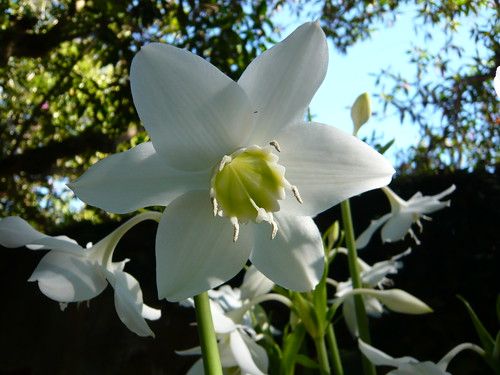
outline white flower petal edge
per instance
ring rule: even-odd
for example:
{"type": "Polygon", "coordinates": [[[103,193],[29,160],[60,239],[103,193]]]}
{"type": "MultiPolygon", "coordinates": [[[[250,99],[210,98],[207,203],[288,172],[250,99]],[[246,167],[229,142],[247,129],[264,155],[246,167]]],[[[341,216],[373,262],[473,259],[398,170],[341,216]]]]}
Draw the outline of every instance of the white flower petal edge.
{"type": "Polygon", "coordinates": [[[165,211],[158,227],[156,241],[157,281],[159,298],[166,298],[171,301],[179,301],[198,294],[204,291],[218,286],[234,276],[241,270],[249,256],[253,245],[251,228],[245,225],[237,242],[233,242],[233,229],[226,219],[218,217],[213,217],[212,208],[206,192],[200,191],[194,191],[185,194],[173,201],[165,211]]]}
{"type": "Polygon", "coordinates": [[[122,270],[126,262],[112,263],[112,255],[119,240],[131,227],[145,220],[152,220],[159,221],[161,214],[156,212],[148,212],[136,216],[124,223],[103,239],[93,246],[87,249],[82,248],[73,240],[64,236],[51,237],[34,230],[24,219],[11,217],[0,220],[0,246],[13,247],[25,246],[32,250],[49,249],[50,244],[56,246],[44,256],[28,281],[37,281],[40,289],[46,296],[65,305],[70,302],[81,302],[95,297],[105,289],[109,280],[115,291],[115,306],[119,317],[130,330],[141,336],[155,336],[143,319],[155,320],[159,318],[161,314],[160,310],[154,309],[144,304],[142,300],[142,292],[137,280],[122,270]]]}
{"type": "Polygon", "coordinates": [[[281,211],[289,215],[313,216],[354,195],[387,185],[395,172],[391,164],[380,154],[363,142],[349,134],[330,126],[317,123],[301,123],[300,125],[288,127],[278,134],[276,138],[280,145],[281,150],[279,154],[280,162],[286,169],[286,178],[294,185],[298,186],[303,203],[299,205],[291,199],[280,201],[281,211]]]}
{"type": "Polygon", "coordinates": [[[317,22],[303,24],[284,40],[263,53],[248,66],[238,81],[239,85],[244,89],[251,101],[256,114],[256,120],[259,124],[249,142],[257,144],[273,140],[279,130],[289,125],[302,121],[305,112],[313,96],[325,77],[328,64],[328,47],[324,33],[317,22]]]}
{"type": "Polygon", "coordinates": [[[209,178],[209,170],[192,173],[176,170],[168,166],[162,156],[158,155],[151,142],[145,142],[127,151],[109,156],[90,167],[80,178],[68,185],[80,199],[87,203],[115,213],[126,213],[135,211],[139,208],[158,205],[165,206],[187,190],[197,190],[206,186],[206,182],[209,178]]]}
{"type": "Polygon", "coordinates": [[[259,271],[278,284],[286,288],[298,291],[306,291],[314,289],[324,273],[324,252],[320,232],[310,217],[287,216],[276,213],[275,219],[280,229],[277,235],[273,240],[269,241],[270,232],[267,226],[255,225],[255,246],[250,258],[251,262],[256,266],[259,271]]]}
{"type": "Polygon", "coordinates": [[[253,130],[254,115],[250,102],[242,88],[212,65],[193,53],[166,44],[152,43],[141,48],[132,61],[130,73],[131,88],[135,106],[143,123],[151,138],[156,150],[166,158],[169,165],[182,170],[200,170],[209,168],[216,164],[227,151],[237,149],[253,130]]]}

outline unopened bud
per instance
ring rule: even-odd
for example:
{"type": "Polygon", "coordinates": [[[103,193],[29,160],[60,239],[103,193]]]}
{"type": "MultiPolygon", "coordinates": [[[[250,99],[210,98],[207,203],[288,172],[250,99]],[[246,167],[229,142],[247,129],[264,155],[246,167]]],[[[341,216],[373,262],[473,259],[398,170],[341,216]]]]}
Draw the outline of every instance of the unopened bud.
{"type": "Polygon", "coordinates": [[[356,135],[361,126],[367,122],[371,116],[371,102],[370,95],[365,92],[357,97],[351,109],[351,117],[353,122],[354,128],[353,134],[356,135]]]}

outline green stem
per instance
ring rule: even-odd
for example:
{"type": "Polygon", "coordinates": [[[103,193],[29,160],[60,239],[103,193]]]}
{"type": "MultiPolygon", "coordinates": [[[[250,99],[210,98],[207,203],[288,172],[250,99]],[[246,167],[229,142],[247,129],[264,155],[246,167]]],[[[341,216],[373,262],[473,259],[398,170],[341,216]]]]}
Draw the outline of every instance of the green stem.
{"type": "Polygon", "coordinates": [[[339,350],[334,330],[332,323],[328,325],[326,335],[328,346],[330,350],[330,357],[333,368],[334,375],[344,375],[344,372],[342,364],[339,350]]]}
{"type": "Polygon", "coordinates": [[[223,375],[218,349],[217,342],[213,325],[208,295],[207,291],[200,294],[194,297],[198,331],[203,358],[204,372],[207,375],[223,375]]]}
{"type": "Polygon", "coordinates": [[[320,369],[320,374],[323,375],[329,375],[330,373],[330,369],[328,357],[326,347],[324,340],[324,337],[319,337],[314,340],[316,348],[317,354],[317,358],[319,363],[320,369]]]}
{"type": "MultiPolygon", "coordinates": [[[[349,200],[341,201],[341,210],[346,238],[346,243],[348,251],[348,263],[353,289],[362,288],[362,282],[358,266],[358,260],[351,212],[349,200]]],[[[356,319],[360,338],[367,343],[371,343],[370,334],[368,324],[368,320],[363,300],[361,295],[355,295],[354,299],[356,314],[356,319]]],[[[363,367],[365,375],[376,375],[375,367],[363,356],[363,367]]]]}

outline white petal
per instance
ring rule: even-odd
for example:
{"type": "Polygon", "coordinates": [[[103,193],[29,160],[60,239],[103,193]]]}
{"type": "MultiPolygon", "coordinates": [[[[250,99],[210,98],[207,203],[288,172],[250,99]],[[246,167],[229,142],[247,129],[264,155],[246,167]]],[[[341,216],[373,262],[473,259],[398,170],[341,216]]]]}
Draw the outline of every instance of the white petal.
{"type": "Polygon", "coordinates": [[[253,128],[253,111],[245,92],[233,81],[208,62],[189,52],[166,44],[152,43],[142,48],[135,56],[132,62],[130,73],[131,88],[135,105],[144,126],[148,132],[157,151],[166,157],[169,165],[182,170],[201,170],[211,167],[220,161],[224,153],[231,153],[243,144],[253,128]]]}
{"type": "Polygon", "coordinates": [[[308,106],[313,96],[325,77],[328,63],[328,50],[325,36],[317,22],[303,24],[287,38],[262,54],[251,63],[244,72],[238,82],[246,92],[257,112],[257,125],[250,143],[263,144],[273,140],[280,129],[288,125],[301,121],[308,106]]]}
{"type": "Polygon", "coordinates": [[[75,241],[65,236],[48,236],[36,230],[21,217],[7,217],[0,220],[0,245],[10,248],[20,247],[25,246],[32,250],[40,250],[53,249],[77,254],[81,253],[84,249],[78,245],[75,241]]]}
{"type": "Polygon", "coordinates": [[[293,196],[280,203],[284,211],[298,215],[313,216],[350,197],[388,184],[394,171],[390,163],[381,155],[366,144],[355,137],[333,127],[321,124],[311,123],[290,127],[281,132],[276,138],[281,148],[279,163],[286,168],[285,177],[292,185],[296,185],[303,200],[303,205],[296,202],[293,196]]]}
{"type": "Polygon", "coordinates": [[[204,375],[204,368],[203,361],[204,360],[200,359],[199,360],[195,362],[191,368],[190,368],[186,374],[187,375],[204,375]]]}
{"type": "Polygon", "coordinates": [[[208,171],[195,173],[176,170],[168,167],[166,159],[155,151],[151,142],[139,144],[139,145],[127,151],[109,156],[90,167],[79,179],[68,185],[80,199],[89,204],[111,212],[120,213],[132,212],[139,208],[156,205],[165,206],[177,197],[187,191],[199,189],[206,186],[209,175],[208,171]]]}
{"type": "Polygon", "coordinates": [[[268,369],[269,361],[266,350],[261,346],[256,343],[252,338],[245,334],[240,335],[248,348],[251,354],[253,361],[262,372],[267,373],[268,369]]]}
{"type": "Polygon", "coordinates": [[[51,251],[43,257],[28,281],[38,281],[39,287],[43,294],[52,299],[59,302],[78,302],[92,299],[103,291],[108,284],[98,265],[84,256],[78,256],[63,252],[51,251]]]}
{"type": "MultiPolygon", "coordinates": [[[[133,332],[140,336],[150,336],[154,337],[154,333],[147,324],[143,315],[144,308],[142,291],[138,282],[133,276],[125,272],[116,269],[114,270],[107,270],[106,274],[109,281],[112,285],[114,289],[114,298],[116,311],[121,321],[133,332]]],[[[153,309],[147,306],[147,315],[152,317],[158,319],[161,314],[160,310],[153,309]],[[156,313],[152,314],[152,310],[156,310],[156,313]]]]}
{"type": "Polygon", "coordinates": [[[365,247],[369,242],[371,238],[377,229],[383,225],[392,215],[393,214],[389,213],[384,215],[378,219],[374,220],[371,221],[369,226],[362,232],[356,240],[356,245],[358,249],[361,249],[365,247]]]}
{"type": "Polygon", "coordinates": [[[174,200],[165,211],[157,230],[156,245],[157,282],[159,298],[166,298],[171,301],[179,301],[220,285],[234,276],[240,271],[248,258],[253,245],[252,239],[253,235],[251,226],[241,225],[238,241],[233,243],[233,228],[228,218],[213,217],[208,191],[189,192],[174,200]]]}
{"type": "Polygon", "coordinates": [[[394,215],[386,222],[381,231],[382,242],[391,242],[398,241],[403,239],[410,229],[413,222],[413,214],[410,212],[401,212],[394,215]]]}
{"type": "Polygon", "coordinates": [[[242,300],[254,298],[254,297],[265,294],[271,291],[274,286],[274,282],[269,279],[258,270],[254,265],[251,265],[245,273],[244,279],[242,285],[240,286],[241,296],[242,300]]]}
{"type": "Polygon", "coordinates": [[[343,303],[342,310],[342,315],[349,331],[353,337],[359,337],[359,331],[357,321],[355,308],[354,301],[354,297],[347,297],[343,303]]]}
{"type": "Polygon", "coordinates": [[[404,357],[396,359],[377,349],[359,339],[358,340],[358,345],[360,350],[366,357],[370,362],[377,366],[389,366],[398,367],[405,363],[412,363],[419,362],[414,359],[410,357],[404,357]]]}
{"type": "Polygon", "coordinates": [[[442,370],[433,363],[429,361],[425,362],[411,363],[406,364],[402,364],[399,368],[388,373],[387,375],[452,375],[447,372],[442,370]]]}
{"type": "Polygon", "coordinates": [[[216,303],[210,300],[210,306],[213,324],[214,326],[214,331],[218,334],[224,334],[229,333],[235,330],[236,326],[234,322],[228,317],[224,313],[221,307],[216,303]]]}
{"type": "Polygon", "coordinates": [[[234,357],[240,368],[242,374],[257,375],[265,375],[257,366],[253,359],[249,349],[238,331],[235,331],[230,334],[230,347],[234,357]]]}
{"type": "Polygon", "coordinates": [[[322,240],[318,229],[310,217],[299,217],[276,214],[274,218],[278,226],[278,232],[274,239],[270,239],[271,228],[263,223],[255,225],[255,247],[250,258],[252,262],[263,274],[276,283],[288,289],[299,291],[313,290],[321,278],[324,270],[324,253],[322,240]]]}

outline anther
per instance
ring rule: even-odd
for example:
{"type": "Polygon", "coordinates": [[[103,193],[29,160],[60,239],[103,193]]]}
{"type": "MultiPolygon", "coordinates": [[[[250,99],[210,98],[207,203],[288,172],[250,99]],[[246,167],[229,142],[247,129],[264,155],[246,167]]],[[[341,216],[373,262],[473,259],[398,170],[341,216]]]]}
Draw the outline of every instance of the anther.
{"type": "Polygon", "coordinates": [[[238,240],[239,234],[239,223],[237,218],[235,217],[231,217],[230,220],[233,226],[233,242],[235,242],[238,240]]]}
{"type": "Polygon", "coordinates": [[[215,197],[213,197],[212,196],[211,201],[213,208],[213,215],[214,217],[217,216],[218,210],[218,203],[215,197]]]}
{"type": "Polygon", "coordinates": [[[274,220],[270,222],[271,226],[272,226],[271,239],[271,240],[275,238],[277,234],[278,230],[278,228],[277,224],[274,220]]]}
{"type": "Polygon", "coordinates": [[[224,155],[220,163],[218,168],[219,172],[224,168],[226,164],[230,163],[232,160],[232,158],[230,156],[224,155]]]}
{"type": "Polygon", "coordinates": [[[279,144],[276,140],[272,140],[272,141],[268,143],[275,148],[277,152],[281,152],[281,149],[279,144]]]}
{"type": "Polygon", "coordinates": [[[291,189],[293,194],[297,201],[302,204],[303,202],[303,201],[298,190],[297,186],[293,185],[292,184],[291,189]]]}

